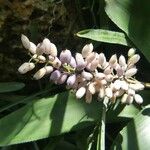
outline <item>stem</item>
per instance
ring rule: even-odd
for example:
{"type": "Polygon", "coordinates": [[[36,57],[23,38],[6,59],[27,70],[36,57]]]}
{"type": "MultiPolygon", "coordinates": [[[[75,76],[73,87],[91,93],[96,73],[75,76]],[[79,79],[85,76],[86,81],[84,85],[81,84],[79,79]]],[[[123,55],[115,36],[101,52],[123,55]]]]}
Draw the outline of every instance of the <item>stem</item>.
{"type": "Polygon", "coordinates": [[[98,142],[97,145],[97,150],[105,150],[105,129],[106,119],[106,115],[107,107],[108,99],[109,98],[105,97],[103,102],[102,117],[101,122],[101,126],[99,126],[99,130],[97,142],[98,142]]]}

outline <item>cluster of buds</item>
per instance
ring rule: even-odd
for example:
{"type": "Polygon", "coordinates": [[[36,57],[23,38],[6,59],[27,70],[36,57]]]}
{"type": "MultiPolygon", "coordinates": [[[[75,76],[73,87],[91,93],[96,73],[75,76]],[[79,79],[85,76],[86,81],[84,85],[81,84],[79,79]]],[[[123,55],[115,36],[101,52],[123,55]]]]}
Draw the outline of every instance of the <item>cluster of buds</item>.
{"type": "Polygon", "coordinates": [[[28,50],[31,57],[31,59],[20,66],[18,70],[22,75],[29,71],[35,68],[36,63],[42,63],[43,67],[34,74],[33,79],[39,80],[47,74],[51,75],[49,80],[56,84],[66,84],[66,88],[73,90],[75,93],[77,98],[79,99],[85,96],[86,103],[91,103],[93,95],[96,95],[98,100],[102,100],[105,98],[109,99],[109,102],[114,103],[119,96],[122,103],[131,104],[134,100],[140,105],[143,101],[142,97],[138,94],[136,92],[144,89],[144,85],[132,77],[137,73],[137,69],[135,65],[139,61],[140,57],[138,54],[135,54],[135,48],[130,48],[128,52],[128,60],[122,54],[118,59],[116,54],[112,55],[108,61],[103,53],[98,54],[97,52],[93,52],[93,44],[88,44],[84,46],[81,53],[76,53],[74,58],[70,50],[65,50],[61,51],[60,55],[58,57],[57,47],[46,38],[40,43],[36,46],[34,43],[30,42],[28,38],[24,35],[22,35],[21,38],[23,46],[28,50]]]}

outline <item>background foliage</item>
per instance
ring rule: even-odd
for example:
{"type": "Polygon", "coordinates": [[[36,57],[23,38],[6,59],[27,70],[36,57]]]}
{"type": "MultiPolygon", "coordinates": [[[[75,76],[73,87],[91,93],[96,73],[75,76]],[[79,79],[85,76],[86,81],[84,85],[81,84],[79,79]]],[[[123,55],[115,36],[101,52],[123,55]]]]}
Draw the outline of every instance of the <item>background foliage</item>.
{"type": "MultiPolygon", "coordinates": [[[[84,100],[76,100],[73,94],[65,89],[63,85],[58,87],[48,82],[50,78],[46,77],[38,82],[32,79],[33,72],[23,76],[17,72],[17,68],[29,57],[21,44],[20,37],[21,33],[28,35],[33,42],[37,43],[46,36],[54,43],[55,43],[60,51],[66,48],[71,49],[74,53],[80,50],[84,44],[92,41],[97,52],[103,51],[108,57],[115,53],[118,55],[122,54],[127,55],[128,46],[136,47],[141,56],[141,60],[138,65],[139,70],[136,78],[141,81],[146,82],[150,82],[150,67],[149,63],[150,57],[149,47],[150,47],[149,41],[150,35],[149,21],[150,15],[149,2],[145,0],[141,2],[133,0],[70,0],[25,0],[21,1],[15,0],[0,0],[0,65],[1,79],[0,88],[0,145],[2,150],[16,150],[25,149],[32,150],[75,150],[98,149],[98,137],[102,135],[99,122],[102,117],[102,104],[94,99],[94,102],[90,105],[85,103],[84,100]]],[[[110,108],[106,115],[106,142],[105,149],[122,149],[124,150],[131,149],[147,150],[150,146],[149,142],[150,134],[150,109],[149,102],[150,94],[148,88],[141,92],[144,99],[142,107],[135,104],[129,106],[125,106],[118,103],[110,108]]]]}

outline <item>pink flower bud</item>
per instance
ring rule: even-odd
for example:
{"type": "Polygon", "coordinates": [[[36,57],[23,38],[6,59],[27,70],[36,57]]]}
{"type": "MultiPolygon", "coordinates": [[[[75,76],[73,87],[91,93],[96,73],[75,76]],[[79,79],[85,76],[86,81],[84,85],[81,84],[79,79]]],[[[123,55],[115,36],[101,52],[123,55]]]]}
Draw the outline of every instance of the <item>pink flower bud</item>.
{"type": "Polygon", "coordinates": [[[55,71],[51,73],[50,80],[52,80],[56,85],[61,75],[61,72],[59,70],[55,70],[55,71]]]}
{"type": "Polygon", "coordinates": [[[90,73],[83,70],[82,74],[81,72],[82,77],[86,79],[87,80],[91,80],[93,77],[94,76],[90,73]]]}
{"type": "Polygon", "coordinates": [[[81,87],[77,90],[76,94],[76,98],[79,99],[83,97],[86,91],[86,88],[85,87],[81,87]]]}
{"type": "Polygon", "coordinates": [[[22,64],[18,69],[19,73],[24,74],[28,72],[29,71],[30,71],[35,68],[35,64],[33,63],[26,62],[22,64]]]}
{"type": "Polygon", "coordinates": [[[109,74],[105,76],[106,81],[110,82],[113,81],[114,76],[111,74],[109,74]]]}
{"type": "Polygon", "coordinates": [[[137,69],[136,68],[132,68],[128,70],[125,72],[125,76],[128,78],[131,77],[137,73],[137,69]]]}
{"type": "Polygon", "coordinates": [[[43,68],[42,68],[35,73],[33,77],[35,80],[39,80],[40,79],[46,74],[46,70],[44,66],[43,68]]]}
{"type": "Polygon", "coordinates": [[[59,79],[58,82],[58,84],[62,84],[66,81],[67,77],[67,74],[62,74],[59,79]]]}
{"type": "Polygon", "coordinates": [[[29,50],[30,46],[30,42],[28,38],[24,35],[22,33],[21,38],[21,40],[24,47],[24,48],[29,50]]]}
{"type": "Polygon", "coordinates": [[[77,65],[74,57],[71,57],[71,59],[70,63],[69,63],[71,67],[76,68],[77,65]]]}
{"type": "Polygon", "coordinates": [[[74,74],[70,76],[69,76],[67,80],[67,86],[71,87],[75,84],[76,80],[76,75],[74,74]]]}
{"type": "Polygon", "coordinates": [[[90,44],[86,44],[83,48],[82,50],[82,54],[83,58],[86,58],[93,50],[93,44],[91,42],[90,44]]]}
{"type": "Polygon", "coordinates": [[[89,66],[90,71],[94,71],[97,67],[99,63],[99,60],[98,59],[94,59],[90,64],[90,68],[89,66]]]}
{"type": "Polygon", "coordinates": [[[143,103],[143,99],[139,94],[135,94],[134,97],[135,101],[139,104],[143,103]]]}
{"type": "Polygon", "coordinates": [[[62,63],[62,64],[66,63],[69,64],[71,60],[72,55],[71,54],[70,50],[66,50],[68,49],[64,50],[60,53],[60,60],[62,63]]]}
{"type": "Polygon", "coordinates": [[[81,54],[80,53],[76,53],[75,59],[76,57],[77,67],[76,66],[77,70],[82,70],[86,67],[86,63],[85,63],[83,58],[81,54]]]}
{"type": "Polygon", "coordinates": [[[116,70],[118,77],[120,77],[124,75],[124,71],[121,66],[118,66],[116,69],[116,70]]]}
{"type": "Polygon", "coordinates": [[[113,69],[109,66],[104,70],[104,74],[109,75],[107,74],[111,74],[113,69]]]}

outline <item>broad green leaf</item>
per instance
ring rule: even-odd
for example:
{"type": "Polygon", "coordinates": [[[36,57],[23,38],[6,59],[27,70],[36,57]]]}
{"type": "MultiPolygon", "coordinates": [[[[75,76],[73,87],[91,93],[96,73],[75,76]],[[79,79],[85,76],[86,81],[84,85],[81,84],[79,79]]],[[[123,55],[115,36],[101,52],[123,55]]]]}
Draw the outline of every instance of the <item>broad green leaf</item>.
{"type": "Polygon", "coordinates": [[[77,33],[77,36],[84,38],[86,38],[97,41],[104,42],[108,43],[119,44],[123,45],[128,46],[130,45],[128,40],[127,39],[127,38],[124,33],[111,31],[107,30],[99,29],[86,29],[88,30],[84,30],[77,33]]]}
{"type": "Polygon", "coordinates": [[[0,93],[11,92],[16,91],[21,89],[26,85],[24,83],[16,82],[4,82],[2,83],[1,81],[0,86],[0,93]]]}
{"type": "Polygon", "coordinates": [[[90,125],[94,123],[94,121],[100,119],[101,117],[101,103],[97,102],[96,101],[90,104],[85,103],[85,101],[81,100],[76,100],[75,96],[72,94],[67,92],[63,92],[53,97],[40,99],[30,103],[18,110],[1,119],[0,120],[0,146],[4,146],[14,144],[32,141],[45,138],[50,136],[54,136],[74,130],[80,129],[90,125]]]}
{"type": "Polygon", "coordinates": [[[150,135],[150,105],[149,105],[138,114],[133,120],[129,122],[127,126],[123,128],[117,137],[113,144],[112,149],[116,149],[116,150],[120,149],[127,150],[148,150],[150,146],[150,141],[149,143],[150,135]]]}
{"type": "Polygon", "coordinates": [[[150,61],[150,18],[150,11],[149,7],[150,5],[150,1],[148,0],[139,1],[131,0],[104,0],[106,1],[106,5],[105,10],[107,14],[114,23],[125,32],[136,46],[142,51],[146,58],[150,61]]]}

